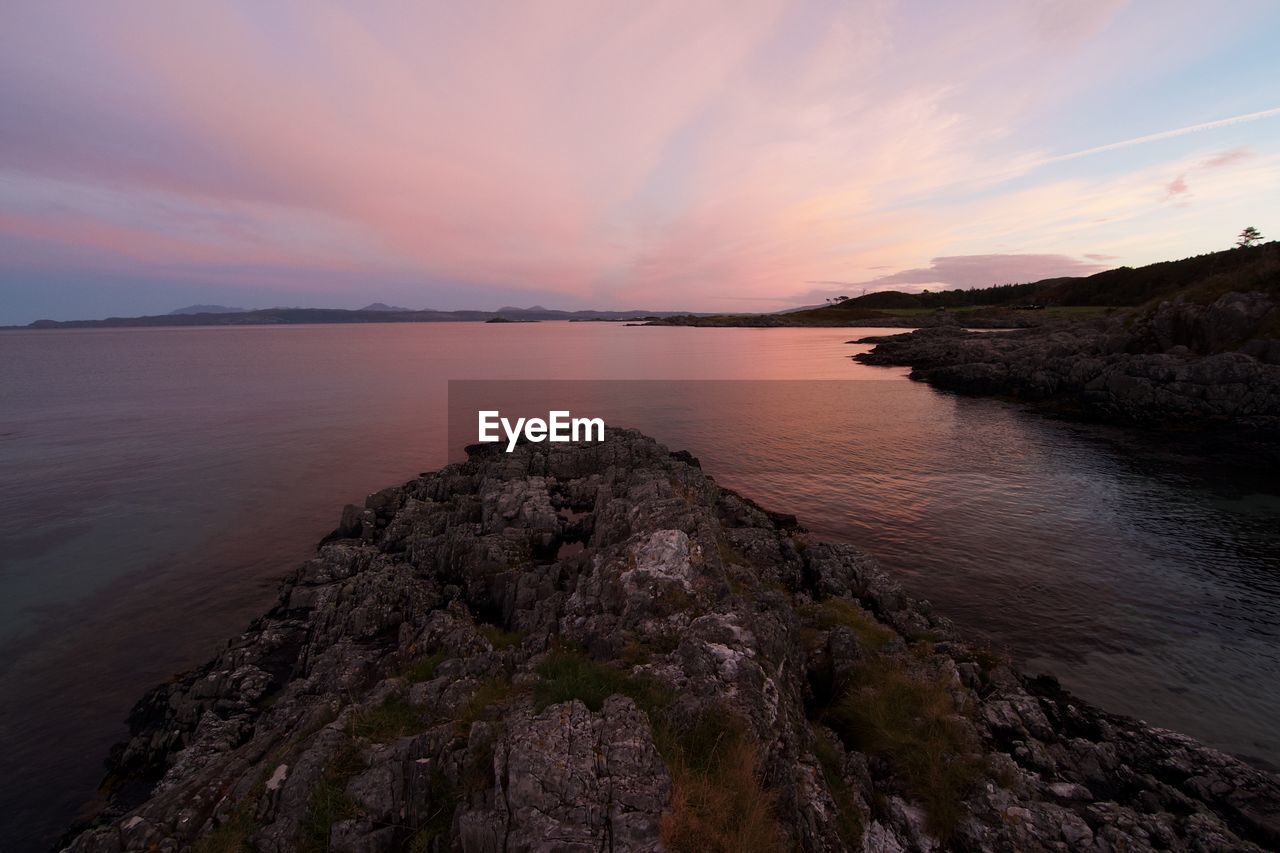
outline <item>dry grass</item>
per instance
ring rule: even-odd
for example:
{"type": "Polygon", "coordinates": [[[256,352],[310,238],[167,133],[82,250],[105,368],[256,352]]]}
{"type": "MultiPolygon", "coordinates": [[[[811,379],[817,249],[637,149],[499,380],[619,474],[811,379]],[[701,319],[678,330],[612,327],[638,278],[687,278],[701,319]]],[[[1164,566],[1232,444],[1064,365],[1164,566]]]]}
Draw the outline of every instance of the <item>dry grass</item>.
{"type": "Polygon", "coordinates": [[[1007,656],[996,651],[989,645],[976,645],[971,647],[966,651],[960,652],[953,657],[958,663],[967,662],[976,663],[982,672],[989,673],[1001,666],[1010,664],[1010,660],[1007,656]]]}
{"type": "Polygon", "coordinates": [[[498,626],[490,624],[480,624],[476,630],[486,639],[494,650],[501,650],[518,645],[525,638],[525,632],[519,631],[507,631],[498,626]]]}
{"type": "Polygon", "coordinates": [[[650,651],[645,645],[635,638],[630,638],[624,645],[620,653],[620,659],[626,664],[631,667],[647,664],[650,659],[650,651]]]}
{"type": "Polygon", "coordinates": [[[931,677],[907,667],[902,659],[882,659],[859,668],[855,686],[837,703],[831,714],[831,723],[853,748],[886,761],[911,797],[922,803],[928,813],[931,831],[944,840],[951,835],[963,815],[963,802],[985,773],[985,765],[958,706],[941,677],[931,677]]]}
{"type": "Polygon", "coordinates": [[[677,853],[770,853],[785,850],[785,839],[774,813],[774,799],[761,780],[758,749],[740,721],[727,714],[706,714],[682,732],[664,726],[657,739],[672,776],[672,798],[660,824],[661,839],[666,848],[677,853]]]}
{"type": "Polygon", "coordinates": [[[844,627],[853,631],[863,646],[873,652],[878,651],[897,636],[893,629],[879,621],[857,603],[849,599],[841,598],[831,598],[805,608],[803,614],[806,623],[819,630],[830,630],[836,627],[844,627]]]}

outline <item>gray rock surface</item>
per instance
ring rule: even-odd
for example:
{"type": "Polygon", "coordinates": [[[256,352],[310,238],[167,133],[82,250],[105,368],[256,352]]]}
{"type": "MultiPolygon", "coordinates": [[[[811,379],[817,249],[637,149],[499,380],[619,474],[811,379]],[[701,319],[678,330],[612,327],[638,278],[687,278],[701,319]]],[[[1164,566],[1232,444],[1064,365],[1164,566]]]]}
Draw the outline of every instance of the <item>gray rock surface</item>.
{"type": "Polygon", "coordinates": [[[148,693],[130,717],[132,737],[110,756],[106,810],[67,841],[67,850],[618,851],[737,849],[748,831],[754,849],[903,851],[956,850],[1259,850],[1280,846],[1280,781],[1185,737],[1091,708],[1046,679],[1028,680],[995,655],[964,642],[946,622],[883,575],[872,558],[852,547],[815,542],[791,517],[768,512],[714,483],[688,454],[674,454],[636,432],[612,430],[604,443],[579,446],[523,445],[511,454],[487,451],[346,508],[339,529],[283,585],[278,604],[204,666],[148,693]],[[904,705],[912,711],[886,729],[874,715],[904,705]],[[889,741],[904,733],[923,739],[908,753],[889,741]],[[948,737],[935,748],[927,734],[936,728],[948,737]]]}

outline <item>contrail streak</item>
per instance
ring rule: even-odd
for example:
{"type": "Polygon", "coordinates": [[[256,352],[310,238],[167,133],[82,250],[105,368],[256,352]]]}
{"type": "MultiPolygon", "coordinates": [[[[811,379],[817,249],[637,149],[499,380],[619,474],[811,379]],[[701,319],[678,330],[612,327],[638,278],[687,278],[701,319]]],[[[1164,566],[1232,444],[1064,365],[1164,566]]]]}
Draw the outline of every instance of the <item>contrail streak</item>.
{"type": "Polygon", "coordinates": [[[1066,161],[1141,144],[1173,138],[1208,130],[1280,116],[1280,107],[1260,111],[1146,135],[1066,154],[1048,157],[1040,161],[1040,165],[1066,161]]]}

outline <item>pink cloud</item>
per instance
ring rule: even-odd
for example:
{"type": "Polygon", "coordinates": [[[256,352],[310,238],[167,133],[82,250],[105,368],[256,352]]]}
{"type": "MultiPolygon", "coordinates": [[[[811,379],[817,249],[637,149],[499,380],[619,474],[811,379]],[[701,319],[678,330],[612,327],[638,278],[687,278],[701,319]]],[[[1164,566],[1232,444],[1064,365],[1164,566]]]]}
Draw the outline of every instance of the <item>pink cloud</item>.
{"type": "Polygon", "coordinates": [[[1217,154],[1203,161],[1200,168],[1218,168],[1242,162],[1256,156],[1250,148],[1241,146],[1217,154]]]}
{"type": "MultiPolygon", "coordinates": [[[[608,304],[711,309],[732,298],[777,298],[834,275],[875,281],[878,269],[900,269],[888,283],[977,285],[1078,272],[1077,246],[1112,246],[1079,236],[1091,221],[1130,221],[1153,185],[1107,195],[1074,186],[1036,186],[948,201],[967,180],[988,179],[1038,155],[1017,133],[1018,123],[1082,79],[1074,64],[1117,19],[1120,0],[993,6],[986,15],[943,4],[927,14],[900,2],[800,4],[771,0],[727,7],[668,1],[618,6],[570,0],[556,4],[351,5],[169,4],[160,8],[96,3],[67,16],[50,3],[24,6],[0,35],[0,107],[9,119],[0,132],[0,227],[14,238],[94,252],[106,263],[172,269],[271,268],[305,290],[317,269],[342,272],[355,290],[385,277],[498,285],[608,304]]],[[[1248,154],[1237,148],[1204,161],[1207,168],[1242,161],[1248,154]]]]}

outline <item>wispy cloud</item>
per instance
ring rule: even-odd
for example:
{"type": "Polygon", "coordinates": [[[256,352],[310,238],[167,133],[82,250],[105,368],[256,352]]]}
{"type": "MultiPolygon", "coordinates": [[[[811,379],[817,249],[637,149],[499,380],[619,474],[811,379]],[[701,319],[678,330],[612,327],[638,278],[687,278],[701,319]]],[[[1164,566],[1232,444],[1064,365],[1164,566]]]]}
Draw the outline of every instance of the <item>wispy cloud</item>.
{"type": "Polygon", "coordinates": [[[1280,107],[1274,108],[1192,125],[1145,135],[1102,145],[1070,153],[1052,156],[1041,159],[1037,165],[1043,165],[1068,161],[1149,143],[1176,138],[1206,131],[1273,118],[1280,117],[1280,107]]]}
{"type": "MultiPolygon", "coordinates": [[[[199,282],[211,290],[186,301],[263,304],[251,291],[271,283],[271,300],[305,304],[378,301],[446,307],[498,306],[522,291],[543,304],[715,309],[737,300],[785,299],[819,281],[895,279],[891,286],[975,286],[1079,270],[1061,259],[1133,262],[1185,234],[1211,234],[1216,223],[1168,218],[1190,214],[1262,221],[1274,141],[1263,134],[1267,110],[1059,155],[1054,162],[1236,124],[1255,132],[1228,151],[1153,152],[1129,173],[1102,178],[1033,174],[1048,119],[1070,127],[1105,127],[1112,118],[1093,95],[1140,77],[1144,86],[1171,85],[1185,58],[1177,49],[1150,50],[1149,22],[1128,15],[1123,0],[1040,3],[991,0],[979,17],[957,4],[935,4],[927,15],[905,0],[692,4],[668,0],[634,4],[573,0],[552,4],[270,4],[247,1],[149,6],[103,0],[69,14],[57,3],[16,4],[0,34],[0,323],[75,310],[102,270],[114,281],[199,282]],[[1161,202],[1162,190],[1179,174],[1196,192],[1189,212],[1161,202]],[[1097,56],[1109,57],[1105,81],[1093,72],[1097,56]],[[1026,180],[993,184],[1012,167],[1026,180]]],[[[1260,27],[1260,12],[1204,23],[1186,12],[1162,15],[1159,32],[1222,53],[1260,27]]],[[[1177,99],[1184,116],[1207,106],[1177,99]]]]}
{"type": "Polygon", "coordinates": [[[1257,156],[1253,150],[1246,146],[1240,146],[1214,155],[1205,160],[1200,164],[1201,168],[1219,168],[1244,162],[1257,156]]]}

